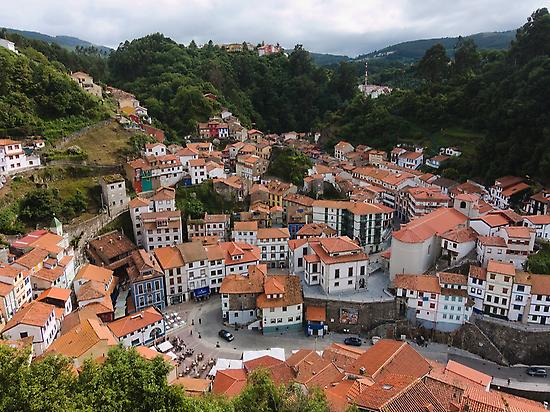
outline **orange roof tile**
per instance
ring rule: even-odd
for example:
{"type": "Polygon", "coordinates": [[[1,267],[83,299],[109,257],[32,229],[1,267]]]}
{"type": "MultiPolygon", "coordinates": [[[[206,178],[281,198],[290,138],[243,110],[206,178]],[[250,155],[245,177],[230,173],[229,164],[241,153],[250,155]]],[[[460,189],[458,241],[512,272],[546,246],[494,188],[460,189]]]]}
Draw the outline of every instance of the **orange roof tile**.
{"type": "Polygon", "coordinates": [[[75,357],[79,357],[91,350],[94,346],[103,341],[109,346],[115,346],[119,343],[107,326],[102,324],[98,319],[84,319],[83,321],[68,332],[57,338],[47,350],[46,353],[55,353],[66,356],[70,358],[75,357]]]}
{"type": "Polygon", "coordinates": [[[69,289],[53,287],[46,290],[39,295],[37,299],[39,301],[41,301],[47,298],[50,298],[63,301],[65,302],[70,298],[71,294],[71,290],[69,289]]]}
{"type": "Polygon", "coordinates": [[[357,362],[350,366],[349,371],[357,375],[371,376],[376,380],[379,375],[387,373],[396,373],[413,377],[414,378],[420,378],[424,376],[429,372],[431,367],[428,362],[409,345],[405,342],[382,339],[358,358],[357,362]]]}
{"type": "Polygon", "coordinates": [[[326,309],[325,307],[315,306],[308,305],[306,308],[306,321],[323,322],[327,321],[326,320],[326,309]]]}
{"type": "Polygon", "coordinates": [[[411,290],[422,292],[433,293],[440,293],[441,289],[438,278],[436,276],[428,275],[399,274],[398,274],[397,274],[393,282],[393,287],[402,289],[411,290]]]}
{"type": "Polygon", "coordinates": [[[405,243],[419,243],[424,241],[435,235],[441,235],[466,223],[468,219],[465,215],[452,208],[439,208],[428,214],[420,217],[407,224],[402,226],[400,230],[393,233],[393,238],[405,243]]]}
{"type": "Polygon", "coordinates": [[[479,266],[470,265],[470,267],[469,276],[470,276],[477,279],[486,280],[487,278],[487,270],[479,266]]]}
{"type": "Polygon", "coordinates": [[[176,247],[169,246],[167,247],[160,247],[154,249],[154,254],[158,261],[160,265],[164,270],[182,267],[186,264],[185,263],[179,249],[176,247]]]}
{"type": "Polygon", "coordinates": [[[121,338],[132,332],[134,332],[147,326],[163,320],[162,314],[154,307],[149,307],[149,308],[116,320],[108,324],[109,329],[111,330],[116,337],[121,338]]]}
{"type": "Polygon", "coordinates": [[[501,262],[493,260],[489,260],[487,267],[487,272],[491,272],[501,274],[513,276],[515,275],[515,268],[513,264],[511,263],[501,262]]]}
{"type": "Polygon", "coordinates": [[[212,392],[217,395],[223,395],[231,398],[238,395],[245,388],[247,381],[247,377],[244,369],[226,369],[228,370],[217,371],[212,388],[212,392]]]}
{"type": "Polygon", "coordinates": [[[113,275],[113,271],[108,269],[90,264],[85,264],[79,271],[75,277],[75,280],[79,280],[83,279],[96,281],[105,284],[109,283],[110,279],[113,275]]]}
{"type": "Polygon", "coordinates": [[[256,221],[243,221],[239,222],[235,222],[234,225],[234,231],[257,231],[258,229],[258,222],[256,221]]]}
{"type": "Polygon", "coordinates": [[[201,396],[208,392],[212,383],[209,379],[205,379],[185,377],[179,377],[174,381],[173,380],[172,385],[182,386],[185,391],[187,395],[194,396],[201,396]]]}
{"type": "Polygon", "coordinates": [[[289,239],[290,237],[288,228],[260,228],[257,232],[257,239],[289,239]]]}
{"type": "Polygon", "coordinates": [[[489,387],[492,380],[492,377],[476,370],[468,367],[452,360],[449,360],[445,369],[448,371],[461,376],[469,380],[485,387],[489,387]]]}
{"type": "Polygon", "coordinates": [[[9,320],[5,326],[4,331],[6,331],[20,324],[31,325],[33,326],[44,327],[49,318],[54,311],[55,306],[41,302],[34,301],[26,304],[15,313],[13,317],[9,320]]]}

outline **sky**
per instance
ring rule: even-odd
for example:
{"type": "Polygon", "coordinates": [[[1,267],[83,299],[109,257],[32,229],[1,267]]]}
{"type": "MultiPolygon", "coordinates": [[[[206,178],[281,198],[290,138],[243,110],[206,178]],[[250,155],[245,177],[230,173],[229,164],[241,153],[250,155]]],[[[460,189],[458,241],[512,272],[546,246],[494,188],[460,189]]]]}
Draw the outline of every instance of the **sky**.
{"type": "Polygon", "coordinates": [[[160,32],[178,42],[188,44],[192,39],[199,45],[211,40],[216,44],[248,41],[252,43],[279,43],[287,49],[301,43],[309,51],[353,56],[372,51],[403,41],[425,38],[466,35],[486,31],[501,31],[514,29],[522,25],[533,11],[541,7],[548,7],[548,0],[256,0],[14,0],[1,0],[0,26],[35,31],[51,35],[67,35],[115,48],[122,42],[156,32],[160,32]]]}

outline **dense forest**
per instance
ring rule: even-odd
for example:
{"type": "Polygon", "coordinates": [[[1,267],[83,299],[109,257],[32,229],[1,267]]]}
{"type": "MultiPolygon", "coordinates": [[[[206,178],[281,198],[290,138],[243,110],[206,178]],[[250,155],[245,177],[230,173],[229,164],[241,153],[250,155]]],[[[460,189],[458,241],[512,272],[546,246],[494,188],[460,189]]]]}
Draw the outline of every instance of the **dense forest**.
{"type": "Polygon", "coordinates": [[[152,113],[168,130],[180,135],[195,131],[197,121],[204,121],[214,110],[213,104],[204,100],[201,96],[208,91],[218,96],[218,103],[227,107],[237,115],[244,124],[255,127],[267,132],[282,132],[292,130],[308,130],[321,119],[327,111],[339,109],[355,93],[357,80],[354,68],[343,61],[333,71],[315,65],[309,53],[298,45],[287,57],[282,54],[259,57],[255,51],[246,51],[239,53],[229,53],[211,42],[199,49],[193,42],[188,46],[181,45],[160,34],[155,34],[124,43],[108,57],[111,80],[115,85],[135,92],[152,113]]]}
{"type": "Polygon", "coordinates": [[[419,82],[414,88],[395,90],[391,95],[372,100],[357,96],[342,109],[327,116],[323,129],[327,147],[342,138],[359,143],[388,149],[397,142],[422,142],[424,137],[454,129],[463,129],[477,132],[478,138],[467,142],[455,141],[455,145],[471,146],[472,154],[448,163],[448,170],[442,172],[454,178],[476,177],[486,183],[505,174],[535,177],[547,183],[550,178],[550,79],[550,15],[545,8],[535,12],[518,31],[510,49],[505,51],[480,52],[471,39],[460,39],[451,61],[443,45],[433,45],[417,64],[407,69],[398,70],[400,76],[412,76],[419,82]]]}
{"type": "Polygon", "coordinates": [[[258,370],[249,375],[248,384],[239,396],[232,399],[210,396],[192,398],[186,395],[183,387],[167,385],[166,377],[171,367],[160,356],[150,361],[141,357],[135,349],[113,348],[101,362],[87,360],[77,374],[70,359],[58,356],[49,355],[29,363],[29,353],[0,344],[0,411],[54,412],[65,411],[123,411],[150,412],[154,411],[237,412],[268,411],[287,412],[329,412],[329,407],[322,391],[314,390],[307,394],[298,386],[276,386],[265,371],[258,370]]]}

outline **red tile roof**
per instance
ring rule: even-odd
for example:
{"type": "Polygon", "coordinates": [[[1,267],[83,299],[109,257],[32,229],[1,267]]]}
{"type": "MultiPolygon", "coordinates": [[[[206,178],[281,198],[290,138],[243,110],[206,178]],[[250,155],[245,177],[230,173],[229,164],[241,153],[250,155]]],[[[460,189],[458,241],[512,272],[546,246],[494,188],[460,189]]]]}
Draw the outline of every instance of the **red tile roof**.
{"type": "Polygon", "coordinates": [[[419,243],[424,241],[435,235],[441,235],[466,223],[468,219],[465,215],[452,208],[439,208],[428,214],[418,218],[405,225],[398,231],[393,233],[393,237],[398,240],[405,243],[419,243]]]}
{"type": "MultiPolygon", "coordinates": [[[[108,323],[108,327],[118,338],[122,338],[130,333],[146,327],[159,321],[162,321],[163,317],[161,313],[154,307],[150,307],[134,314],[132,314],[108,323]]],[[[162,330],[162,326],[159,326],[162,330]]]]}
{"type": "Polygon", "coordinates": [[[217,372],[213,383],[212,392],[217,395],[223,395],[231,398],[240,394],[245,387],[247,382],[247,376],[244,369],[228,369],[217,372]]]}
{"type": "Polygon", "coordinates": [[[511,263],[501,262],[493,260],[489,260],[487,267],[487,272],[491,272],[501,274],[513,276],[515,275],[515,268],[513,264],[511,263]]]}

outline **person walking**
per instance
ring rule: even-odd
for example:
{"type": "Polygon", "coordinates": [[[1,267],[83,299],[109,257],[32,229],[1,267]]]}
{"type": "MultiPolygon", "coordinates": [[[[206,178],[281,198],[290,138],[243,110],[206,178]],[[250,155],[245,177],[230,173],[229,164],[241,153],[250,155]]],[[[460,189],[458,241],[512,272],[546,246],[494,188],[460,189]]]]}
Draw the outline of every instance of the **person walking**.
{"type": "Polygon", "coordinates": [[[201,318],[199,318],[198,321],[199,321],[199,325],[201,325],[202,321],[201,323],[201,318]]]}

